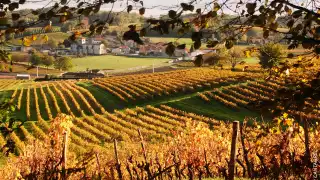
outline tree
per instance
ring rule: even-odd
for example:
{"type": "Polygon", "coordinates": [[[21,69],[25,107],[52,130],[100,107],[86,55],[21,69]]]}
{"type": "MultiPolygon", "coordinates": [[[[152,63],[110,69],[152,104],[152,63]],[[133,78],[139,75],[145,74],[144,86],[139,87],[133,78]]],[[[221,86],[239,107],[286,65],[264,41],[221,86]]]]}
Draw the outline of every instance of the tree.
{"type": "Polygon", "coordinates": [[[44,55],[42,59],[42,63],[45,67],[46,65],[47,70],[48,68],[48,67],[53,65],[54,61],[55,60],[53,56],[45,55],[44,55]]]}
{"type": "Polygon", "coordinates": [[[71,43],[70,40],[66,39],[63,41],[63,45],[65,46],[65,48],[71,47],[71,43]]]}
{"type": "Polygon", "coordinates": [[[67,23],[63,24],[62,28],[61,26],[61,31],[63,32],[67,32],[72,30],[77,24],[77,22],[75,21],[68,21],[67,23]]]}
{"type": "Polygon", "coordinates": [[[269,43],[260,47],[259,54],[259,60],[260,60],[259,64],[265,69],[270,69],[275,66],[279,64],[283,58],[285,54],[284,53],[283,47],[279,44],[269,43]]]}
{"type": "Polygon", "coordinates": [[[108,42],[106,40],[102,40],[102,42],[101,42],[105,47],[106,49],[108,46],[108,42]]]}
{"type": "Polygon", "coordinates": [[[73,67],[72,60],[70,57],[60,57],[59,59],[58,57],[54,63],[55,68],[60,70],[61,72],[61,70],[65,71],[71,69],[73,67]]]}
{"type": "Polygon", "coordinates": [[[244,55],[243,52],[234,48],[230,49],[228,53],[227,60],[231,65],[232,66],[232,70],[234,70],[236,65],[240,63],[241,62],[244,55]]]}
{"type": "Polygon", "coordinates": [[[30,57],[30,62],[32,66],[37,66],[41,64],[42,62],[42,57],[40,53],[32,53],[30,57]]]}
{"type": "Polygon", "coordinates": [[[58,42],[56,40],[52,39],[51,38],[48,42],[48,46],[52,49],[54,49],[58,47],[58,42]]]}

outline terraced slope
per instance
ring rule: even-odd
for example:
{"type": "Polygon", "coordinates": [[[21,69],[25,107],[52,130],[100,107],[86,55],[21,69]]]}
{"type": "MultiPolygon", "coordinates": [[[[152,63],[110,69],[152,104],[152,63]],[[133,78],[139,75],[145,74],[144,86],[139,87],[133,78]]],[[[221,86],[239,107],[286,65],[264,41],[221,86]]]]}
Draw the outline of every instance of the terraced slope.
{"type": "MultiPolygon", "coordinates": [[[[237,110],[241,108],[245,108],[258,111],[260,109],[256,109],[254,103],[258,100],[264,100],[273,99],[276,94],[276,91],[284,87],[284,82],[280,81],[251,81],[244,84],[226,86],[220,89],[216,88],[210,91],[206,91],[198,94],[198,95],[203,101],[208,102],[213,101],[217,101],[221,103],[227,107],[237,110]]],[[[307,106],[311,106],[314,108],[314,112],[307,113],[293,110],[289,110],[289,113],[294,116],[300,116],[301,112],[302,116],[312,120],[320,120],[320,113],[319,108],[315,107],[310,103],[307,103],[307,106]]],[[[276,107],[281,110],[284,107],[276,107]]]]}
{"type": "Polygon", "coordinates": [[[105,111],[103,107],[96,99],[89,90],[77,85],[71,81],[60,81],[55,83],[45,84],[38,84],[31,86],[27,88],[17,89],[14,90],[11,97],[11,101],[17,104],[18,109],[17,112],[17,116],[21,119],[34,120],[38,120],[42,119],[47,120],[51,120],[56,117],[58,113],[63,113],[78,117],[85,115],[93,115],[96,113],[104,113],[105,111]]]}
{"type": "MultiPolygon", "coordinates": [[[[219,122],[213,119],[175,109],[168,106],[163,105],[159,107],[149,106],[144,108],[138,107],[134,109],[126,109],[123,111],[116,111],[113,113],[104,112],[103,114],[96,114],[93,116],[85,116],[78,118],[74,118],[70,136],[71,140],[70,149],[76,151],[80,151],[98,146],[104,147],[113,141],[113,139],[117,139],[120,141],[138,141],[138,128],[143,134],[145,139],[149,141],[162,139],[166,136],[170,136],[174,132],[183,130],[187,122],[192,121],[202,122],[214,125],[219,122]]],[[[22,126],[15,132],[11,135],[13,140],[17,145],[17,151],[21,153],[24,148],[24,143],[26,140],[36,138],[42,140],[46,138],[50,122],[41,119],[37,121],[29,121],[22,126]]],[[[0,145],[4,143],[4,138],[0,136],[0,145]]]]}
{"type": "Polygon", "coordinates": [[[210,88],[220,86],[223,84],[236,83],[243,82],[247,80],[252,80],[262,75],[258,73],[234,72],[227,70],[215,70],[208,68],[200,68],[196,69],[175,71],[168,73],[145,74],[121,76],[120,77],[102,78],[96,79],[92,81],[93,84],[107,91],[122,100],[122,101],[129,102],[135,101],[143,99],[150,99],[154,97],[161,96],[166,96],[173,95],[176,93],[181,92],[185,93],[196,92],[204,88],[210,88]]]}

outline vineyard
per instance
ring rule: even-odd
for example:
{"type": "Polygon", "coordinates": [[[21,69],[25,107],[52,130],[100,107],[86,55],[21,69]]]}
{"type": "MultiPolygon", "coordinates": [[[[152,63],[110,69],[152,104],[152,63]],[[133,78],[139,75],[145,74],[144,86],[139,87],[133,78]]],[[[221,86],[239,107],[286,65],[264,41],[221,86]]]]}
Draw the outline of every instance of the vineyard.
{"type": "MultiPolygon", "coordinates": [[[[206,113],[195,113],[173,105],[180,102],[185,103],[184,106],[193,106],[192,101],[188,103],[183,99],[195,99],[201,102],[197,108],[202,109],[206,104],[213,113],[217,108],[216,103],[229,111],[222,109],[220,113],[227,113],[239,114],[248,111],[257,112],[259,116],[263,111],[255,106],[256,100],[266,100],[274,98],[277,90],[285,86],[285,82],[278,80],[263,81],[261,72],[234,72],[227,70],[214,70],[207,67],[187,70],[180,70],[168,73],[142,74],[103,78],[86,81],[63,81],[41,82],[7,81],[3,88],[10,100],[17,108],[16,117],[25,121],[12,132],[9,137],[15,146],[14,154],[23,157],[30,151],[30,142],[50,146],[52,137],[57,138],[65,135],[53,136],[52,131],[61,118],[61,113],[70,115],[70,121],[61,123],[61,127],[68,127],[68,148],[69,152],[87,159],[86,163],[103,165],[108,168],[102,171],[100,175],[109,179],[116,179],[122,176],[126,179],[150,179],[154,176],[163,176],[163,179],[187,179],[187,177],[227,177],[228,162],[232,135],[232,124],[213,117],[202,116],[206,113]],[[115,139],[119,144],[119,159],[115,161],[111,149],[115,147],[115,139]],[[121,103],[124,108],[118,108],[112,104],[121,103]],[[143,144],[141,152],[139,142],[147,144],[147,149],[143,144]],[[107,107],[110,103],[114,108],[107,107]]],[[[278,125],[262,124],[254,119],[236,119],[243,122],[239,142],[241,146],[237,149],[238,155],[236,161],[236,177],[266,177],[266,170],[276,177],[283,173],[286,178],[285,170],[273,171],[281,166],[292,168],[307,162],[302,158],[305,146],[303,139],[296,137],[303,137],[304,128],[293,122],[291,118],[301,114],[306,119],[319,120],[319,109],[314,108],[314,112],[309,113],[292,111],[278,119],[278,125]],[[294,161],[287,156],[283,156],[284,160],[279,160],[284,152],[293,154],[294,161]],[[277,149],[279,142],[286,145],[277,149]],[[246,127],[246,122],[251,125],[246,127]]],[[[319,147],[318,134],[311,132],[310,137],[310,148],[319,147]]],[[[3,132],[0,138],[0,146],[5,147],[8,139],[3,132]]],[[[302,169],[291,176],[306,172],[302,169]]],[[[227,114],[228,117],[239,117],[227,114]]]]}
{"type": "MultiPolygon", "coordinates": [[[[104,106],[103,100],[92,90],[80,85],[75,81],[58,81],[54,82],[31,83],[21,88],[15,88],[11,94],[11,102],[17,104],[17,117],[28,120],[21,128],[12,135],[19,146],[20,151],[23,151],[23,142],[27,139],[34,138],[45,139],[52,120],[61,113],[71,115],[74,119],[72,123],[75,125],[71,128],[71,148],[76,151],[85,149],[89,147],[102,146],[111,143],[113,139],[127,142],[134,141],[138,137],[137,129],[140,129],[148,141],[163,141],[167,136],[171,136],[173,132],[183,130],[186,123],[193,120],[199,122],[204,122],[212,125],[219,123],[215,119],[209,118],[182,111],[160,103],[159,105],[154,106],[148,105],[144,107],[117,109],[107,112],[104,106]]],[[[249,109],[253,111],[258,111],[250,104],[257,100],[272,98],[275,94],[275,90],[284,86],[284,83],[280,81],[265,81],[257,80],[261,77],[260,73],[220,71],[205,68],[197,69],[176,71],[172,73],[143,74],[97,79],[87,82],[85,81],[81,82],[92,86],[100,90],[102,94],[110,94],[120,101],[118,102],[131,103],[142,101],[147,99],[151,100],[157,97],[179,96],[179,93],[186,94],[190,94],[196,92],[199,97],[208,103],[212,101],[221,103],[227,107],[236,110],[235,113],[242,108],[249,109]],[[203,90],[214,89],[209,91],[203,90]]],[[[305,117],[317,119],[319,114],[305,114],[305,117]]]]}
{"type": "Polygon", "coordinates": [[[199,69],[185,70],[176,71],[168,73],[147,74],[137,75],[132,75],[108,78],[96,79],[92,82],[95,86],[99,87],[109,92],[123,101],[127,102],[134,101],[141,99],[151,99],[158,96],[164,96],[173,95],[177,93],[186,93],[195,92],[205,88],[217,87],[223,85],[234,83],[244,82],[250,80],[257,78],[262,75],[258,73],[234,72],[225,70],[217,71],[212,69],[206,68],[199,69]]]}
{"type": "Polygon", "coordinates": [[[17,86],[25,82],[29,82],[26,80],[10,80],[0,79],[0,91],[3,91],[13,89],[17,86]]]}
{"type": "MultiPolygon", "coordinates": [[[[276,96],[276,91],[284,87],[284,82],[279,80],[265,81],[261,81],[250,81],[243,83],[239,85],[235,85],[225,86],[221,88],[215,88],[214,90],[198,93],[198,96],[204,101],[208,103],[213,100],[221,103],[227,107],[231,108],[235,110],[239,110],[241,108],[246,108],[254,111],[258,111],[261,113],[270,111],[267,109],[262,109],[256,106],[259,100],[267,100],[272,99],[276,96]]],[[[320,108],[316,106],[315,107],[311,101],[307,102],[307,106],[314,108],[312,112],[307,113],[293,110],[290,110],[287,112],[293,116],[298,117],[301,115],[306,118],[313,120],[320,121],[320,108]]],[[[276,109],[282,110],[285,108],[280,106],[276,109]]]]}
{"type": "Polygon", "coordinates": [[[50,120],[57,116],[57,114],[62,113],[68,114],[77,117],[81,117],[85,115],[92,115],[104,113],[106,108],[111,112],[115,109],[127,108],[129,104],[133,107],[142,103],[146,100],[152,100],[158,97],[164,98],[174,98],[182,95],[191,94],[195,92],[236,83],[245,82],[261,76],[259,73],[241,72],[219,71],[208,68],[201,68],[203,69],[183,70],[177,71],[172,74],[168,73],[147,74],[133,75],[97,79],[88,82],[84,81],[80,82],[83,86],[74,81],[46,82],[26,82],[20,83],[19,87],[11,91],[11,102],[17,104],[17,117],[21,119],[34,120],[50,120]],[[110,100],[114,97],[114,101],[110,100]]]}
{"type": "MultiPolygon", "coordinates": [[[[71,141],[68,142],[70,150],[86,152],[81,159],[75,158],[71,153],[69,157],[73,162],[84,163],[85,167],[76,173],[71,174],[70,179],[79,179],[84,176],[96,176],[108,179],[188,179],[222,177],[226,179],[229,177],[231,140],[234,134],[232,124],[222,122],[174,109],[167,106],[155,107],[149,106],[145,108],[137,108],[111,114],[107,113],[93,117],[87,117],[73,120],[73,125],[67,125],[71,130],[71,141]],[[133,140],[117,144],[105,143],[100,141],[109,141],[111,137],[121,140],[129,138],[133,140]],[[152,144],[149,138],[160,138],[166,136],[160,143],[152,144]],[[109,151],[99,149],[100,145],[107,147],[109,151]],[[210,123],[214,131],[210,130],[206,123],[210,123]],[[138,125],[140,130],[139,134],[134,127],[138,125]],[[157,130],[153,131],[153,125],[158,126],[157,130]],[[141,147],[136,143],[141,141],[141,147]],[[172,135],[167,136],[170,130],[172,135]],[[141,121],[136,121],[138,116],[141,121]]],[[[310,161],[305,154],[305,141],[300,137],[304,135],[304,129],[297,124],[285,124],[288,118],[284,116],[279,119],[282,126],[269,126],[261,125],[247,126],[246,121],[241,125],[239,137],[234,140],[240,145],[236,147],[237,154],[234,165],[236,177],[249,177],[255,179],[275,177],[281,176],[285,179],[311,179],[313,173],[304,168],[315,160],[310,161]]],[[[7,178],[15,177],[14,172],[22,169],[21,176],[35,173],[39,176],[47,177],[49,175],[36,168],[31,168],[35,165],[29,162],[37,161],[37,165],[47,169],[46,162],[59,161],[62,146],[57,146],[53,149],[48,140],[57,141],[56,136],[49,137],[53,130],[43,121],[25,123],[18,131],[11,134],[11,138],[17,146],[17,153],[24,151],[29,152],[25,155],[23,154],[8,165],[4,170],[0,169],[0,173],[7,178]],[[33,146],[23,141],[39,144],[46,147],[46,152],[39,146],[33,146]],[[47,161],[39,161],[41,156],[47,156],[47,161]],[[38,153],[30,157],[31,152],[38,153]]],[[[310,143],[308,147],[317,157],[319,152],[315,151],[320,146],[319,135],[319,126],[315,126],[315,131],[310,132],[310,143]]],[[[78,165],[68,165],[76,168],[70,168],[69,171],[75,170],[78,165]]],[[[0,142],[2,146],[5,141],[1,137],[0,142]]],[[[52,167],[57,170],[57,175],[60,170],[52,167]]]]}
{"type": "MultiPolygon", "coordinates": [[[[148,106],[144,108],[138,107],[134,109],[126,109],[123,111],[116,111],[112,113],[105,112],[100,114],[95,114],[92,116],[83,115],[83,117],[75,118],[72,120],[73,125],[71,128],[71,143],[70,148],[74,151],[81,151],[105,144],[105,145],[111,143],[115,139],[120,141],[131,142],[138,140],[138,128],[144,134],[147,141],[163,141],[168,136],[172,136],[172,133],[182,131],[186,124],[193,121],[202,122],[213,125],[217,125],[219,122],[213,119],[175,109],[164,105],[158,107],[148,106]]],[[[24,146],[24,141],[32,139],[46,139],[49,128],[50,121],[45,121],[39,116],[37,121],[28,121],[15,132],[12,134],[14,142],[18,145],[18,152],[23,152],[24,146]]],[[[1,138],[0,142],[3,147],[4,144],[4,138],[1,138]]],[[[33,92],[38,91],[34,88],[33,90],[28,89],[27,91],[33,92]]]]}
{"type": "Polygon", "coordinates": [[[18,105],[17,106],[18,111],[17,112],[19,118],[30,120],[51,120],[55,117],[60,113],[63,113],[78,117],[85,115],[93,115],[97,113],[103,113],[105,110],[101,105],[95,98],[90,91],[80,86],[77,86],[74,82],[70,81],[60,81],[62,82],[46,83],[37,83],[33,85],[28,86],[27,88],[15,89],[11,96],[11,101],[18,105]]]}

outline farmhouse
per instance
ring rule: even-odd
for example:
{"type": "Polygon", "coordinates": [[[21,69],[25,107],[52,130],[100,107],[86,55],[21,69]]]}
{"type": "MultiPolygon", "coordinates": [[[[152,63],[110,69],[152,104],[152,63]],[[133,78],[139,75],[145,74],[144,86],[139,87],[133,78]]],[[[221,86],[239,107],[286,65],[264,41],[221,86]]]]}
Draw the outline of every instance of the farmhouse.
{"type": "Polygon", "coordinates": [[[87,38],[81,38],[75,43],[71,44],[71,52],[74,53],[81,53],[91,55],[99,55],[106,54],[106,48],[104,44],[102,42],[103,38],[91,38],[85,39],[87,38]]]}

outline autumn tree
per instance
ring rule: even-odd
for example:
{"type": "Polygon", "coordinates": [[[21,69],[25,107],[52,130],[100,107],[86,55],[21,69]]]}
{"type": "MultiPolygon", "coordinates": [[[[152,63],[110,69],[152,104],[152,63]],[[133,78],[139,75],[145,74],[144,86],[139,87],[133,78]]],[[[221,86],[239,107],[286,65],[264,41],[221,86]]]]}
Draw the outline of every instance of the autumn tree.
{"type": "Polygon", "coordinates": [[[237,48],[233,48],[229,50],[228,53],[226,60],[231,64],[232,70],[234,70],[236,65],[242,62],[244,55],[245,54],[241,51],[236,49],[237,48]]]}
{"type": "Polygon", "coordinates": [[[259,64],[265,69],[269,69],[277,65],[283,60],[284,56],[285,55],[284,50],[280,44],[269,43],[260,47],[259,54],[259,64]]]}

